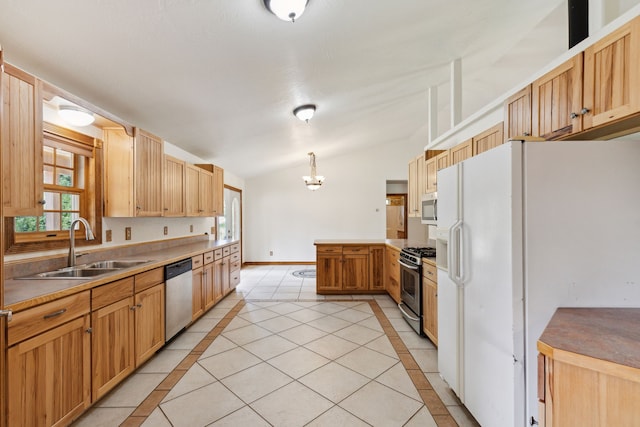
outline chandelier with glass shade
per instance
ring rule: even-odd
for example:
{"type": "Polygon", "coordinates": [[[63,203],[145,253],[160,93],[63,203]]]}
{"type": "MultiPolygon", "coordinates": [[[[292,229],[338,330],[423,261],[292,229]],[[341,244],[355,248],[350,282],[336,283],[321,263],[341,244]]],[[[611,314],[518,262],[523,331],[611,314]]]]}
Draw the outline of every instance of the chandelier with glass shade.
{"type": "Polygon", "coordinates": [[[326,178],[324,176],[320,176],[316,174],[316,163],[315,156],[314,152],[309,152],[308,154],[310,157],[310,166],[311,170],[310,172],[310,176],[303,176],[303,181],[304,179],[305,184],[309,190],[314,191],[320,188],[326,178]]]}

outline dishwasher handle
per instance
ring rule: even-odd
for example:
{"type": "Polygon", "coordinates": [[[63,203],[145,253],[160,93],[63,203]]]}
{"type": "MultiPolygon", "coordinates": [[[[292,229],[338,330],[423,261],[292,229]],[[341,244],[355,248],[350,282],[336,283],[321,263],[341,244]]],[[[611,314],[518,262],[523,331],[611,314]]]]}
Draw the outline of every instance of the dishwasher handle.
{"type": "Polygon", "coordinates": [[[171,264],[165,266],[165,280],[168,280],[172,278],[192,270],[192,261],[191,257],[186,259],[182,260],[175,263],[171,264]]]}

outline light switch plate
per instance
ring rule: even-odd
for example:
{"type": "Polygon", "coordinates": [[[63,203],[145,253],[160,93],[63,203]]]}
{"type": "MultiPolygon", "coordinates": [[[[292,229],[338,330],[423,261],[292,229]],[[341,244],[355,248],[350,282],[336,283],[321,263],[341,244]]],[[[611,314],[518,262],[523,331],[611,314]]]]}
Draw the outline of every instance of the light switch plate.
{"type": "Polygon", "coordinates": [[[112,240],[112,230],[106,230],[106,242],[111,242],[112,240]]]}
{"type": "Polygon", "coordinates": [[[131,227],[126,227],[125,230],[125,240],[131,240],[131,227]]]}
{"type": "Polygon", "coordinates": [[[192,224],[191,226],[190,224],[190,232],[193,232],[193,228],[194,229],[192,224]]]}
{"type": "Polygon", "coordinates": [[[165,236],[168,235],[168,226],[164,226],[164,228],[163,232],[165,236]]]}

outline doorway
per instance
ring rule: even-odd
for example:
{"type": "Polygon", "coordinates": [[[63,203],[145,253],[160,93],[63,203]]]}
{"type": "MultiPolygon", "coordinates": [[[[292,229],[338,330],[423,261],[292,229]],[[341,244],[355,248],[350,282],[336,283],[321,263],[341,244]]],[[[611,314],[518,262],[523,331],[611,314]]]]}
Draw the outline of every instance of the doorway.
{"type": "Polygon", "coordinates": [[[242,231],[242,190],[229,186],[225,185],[223,194],[224,200],[224,215],[217,218],[217,239],[230,240],[236,240],[241,241],[242,231]]]}
{"type": "Polygon", "coordinates": [[[407,194],[387,194],[386,199],[386,239],[406,239],[407,233],[407,194]]]}

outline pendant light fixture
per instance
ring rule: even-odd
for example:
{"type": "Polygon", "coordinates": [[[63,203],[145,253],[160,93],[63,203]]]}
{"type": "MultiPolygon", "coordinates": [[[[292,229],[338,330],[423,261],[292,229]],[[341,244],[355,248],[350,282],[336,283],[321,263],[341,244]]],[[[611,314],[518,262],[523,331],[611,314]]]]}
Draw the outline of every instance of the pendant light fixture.
{"type": "Polygon", "coordinates": [[[306,104],[295,108],[292,113],[299,119],[308,123],[315,113],[316,107],[314,104],[306,104]]]}
{"type": "Polygon", "coordinates": [[[308,3],[308,0],[263,0],[266,8],[272,13],[280,19],[285,21],[294,22],[303,14],[308,3]]]}
{"type": "Polygon", "coordinates": [[[58,108],[58,113],[61,118],[68,123],[74,126],[82,127],[87,126],[93,123],[95,119],[93,113],[83,108],[77,106],[71,105],[60,105],[58,108]]]}
{"type": "Polygon", "coordinates": [[[309,190],[314,191],[320,188],[324,181],[326,177],[316,175],[316,163],[315,156],[314,152],[309,152],[308,154],[310,157],[310,168],[311,166],[310,176],[303,176],[303,179],[306,185],[309,190]]]}

